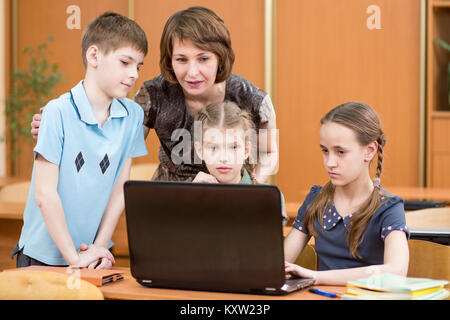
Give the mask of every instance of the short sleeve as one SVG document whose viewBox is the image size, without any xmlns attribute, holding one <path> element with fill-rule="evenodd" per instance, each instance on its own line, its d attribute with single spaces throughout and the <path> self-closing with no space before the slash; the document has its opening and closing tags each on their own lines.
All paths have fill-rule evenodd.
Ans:
<svg viewBox="0 0 450 320">
<path fill-rule="evenodd" d="M 269 125 L 269 124 L 273 124 L 274 125 L 276 121 L 276 116 L 273 104 L 269 95 L 267 94 L 262 101 L 259 110 L 259 114 L 261 122 L 261 125 L 265 127 Z"/>
<path fill-rule="evenodd" d="M 142 122 L 145 126 L 149 128 L 153 128 L 154 126 L 154 120 L 152 116 L 152 105 L 149 92 L 144 82 L 140 88 L 136 95 L 135 96 L 134 101 L 141 106 L 141 107 L 144 111 L 144 115 L 143 122 Z"/>
<path fill-rule="evenodd" d="M 297 216 L 292 225 L 293 227 L 302 232 L 309 235 L 308 231 L 307 230 L 303 224 L 303 222 L 305 218 L 306 212 L 309 206 L 313 201 L 319 193 L 322 187 L 320 186 L 314 185 L 310 190 L 310 191 L 306 197 L 300 208 L 299 208 Z"/>
<path fill-rule="evenodd" d="M 129 158 L 133 158 L 143 156 L 148 154 L 146 148 L 144 135 L 142 123 L 144 117 L 144 113 L 140 108 L 136 106 L 138 112 L 138 116 L 136 118 L 137 120 L 135 124 L 135 127 L 133 139 L 129 154 L 128 155 Z"/>
<path fill-rule="evenodd" d="M 48 103 L 44 109 L 39 129 L 38 140 L 34 149 L 35 155 L 39 154 L 48 161 L 59 166 L 61 161 L 64 138 L 63 122 L 61 113 L 55 101 L 52 101 Z"/>
<path fill-rule="evenodd" d="M 395 197 L 389 198 L 385 204 L 387 208 L 384 211 L 382 215 L 380 230 L 381 235 L 381 239 L 384 241 L 391 232 L 395 230 L 399 230 L 404 232 L 409 240 L 410 232 L 406 224 L 405 214 L 403 200 L 399 197 Z"/>
</svg>

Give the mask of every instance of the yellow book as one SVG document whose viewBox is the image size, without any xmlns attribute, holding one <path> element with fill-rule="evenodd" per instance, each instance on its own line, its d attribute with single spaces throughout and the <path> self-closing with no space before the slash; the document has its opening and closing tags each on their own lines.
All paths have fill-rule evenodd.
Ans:
<svg viewBox="0 0 450 320">
<path fill-rule="evenodd" d="M 394 292 L 374 290 L 366 289 L 348 285 L 345 295 L 358 296 L 369 296 L 374 299 L 416 299 L 420 297 L 425 296 L 443 289 L 443 286 L 440 286 L 416 291 L 406 292 Z"/>
<path fill-rule="evenodd" d="M 446 280 L 437 280 L 422 278 L 409 278 L 387 273 L 385 273 L 354 281 L 349 281 L 347 284 L 347 292 L 341 297 L 344 299 L 445 299 L 448 295 L 449 291 L 443 288 L 449 282 Z"/>
</svg>

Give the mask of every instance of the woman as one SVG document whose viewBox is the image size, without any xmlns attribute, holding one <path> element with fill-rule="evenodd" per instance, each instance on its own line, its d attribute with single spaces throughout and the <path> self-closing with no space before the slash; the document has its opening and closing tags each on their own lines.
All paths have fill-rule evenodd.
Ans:
<svg viewBox="0 0 450 320">
<path fill-rule="evenodd" d="M 155 129 L 161 145 L 159 155 L 160 163 L 152 180 L 192 181 L 199 171 L 208 172 L 206 166 L 200 161 L 196 161 L 191 139 L 182 134 L 188 132 L 193 136 L 194 132 L 193 120 L 199 110 L 211 103 L 226 100 L 232 101 L 250 113 L 256 126 L 258 137 L 258 157 L 254 177 L 260 182 L 265 182 L 277 166 L 278 156 L 275 136 L 276 128 L 275 112 L 269 96 L 246 79 L 232 73 L 234 58 L 229 32 L 221 18 L 210 9 L 203 7 L 192 7 L 174 14 L 167 21 L 160 41 L 160 63 L 161 75 L 143 83 L 135 98 L 136 102 L 145 110 L 144 134 L 147 138 L 150 129 Z M 36 138 L 41 116 L 34 115 L 31 132 Z M 184 148 L 188 144 L 188 149 Z"/>
</svg>

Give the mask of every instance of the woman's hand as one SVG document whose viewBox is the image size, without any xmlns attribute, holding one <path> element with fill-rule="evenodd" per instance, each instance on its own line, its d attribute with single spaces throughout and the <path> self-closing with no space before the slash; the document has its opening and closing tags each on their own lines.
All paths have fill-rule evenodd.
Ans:
<svg viewBox="0 0 450 320">
<path fill-rule="evenodd" d="M 41 114 L 35 114 L 34 114 L 32 119 L 31 126 L 31 132 L 33 139 L 37 140 L 38 136 L 39 129 L 41 120 Z M 44 108 L 45 107 L 40 108 L 40 112 L 42 113 L 42 112 Z"/>
<path fill-rule="evenodd" d="M 209 174 L 207 174 L 203 172 L 199 172 L 196 176 L 192 182 L 201 183 L 219 183 L 215 177 Z"/>
</svg>

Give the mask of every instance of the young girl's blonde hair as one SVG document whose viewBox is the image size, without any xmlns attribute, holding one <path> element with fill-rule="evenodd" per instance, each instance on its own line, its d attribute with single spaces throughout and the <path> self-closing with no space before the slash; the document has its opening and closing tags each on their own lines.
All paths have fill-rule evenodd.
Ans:
<svg viewBox="0 0 450 320">
<path fill-rule="evenodd" d="M 255 126 L 250 113 L 238 107 L 238 106 L 235 102 L 224 100 L 226 101 L 212 103 L 199 111 L 195 117 L 195 121 L 201 121 L 203 131 L 207 128 L 229 129 L 240 128 L 246 133 L 245 138 L 246 143 L 252 139 L 251 133 L 254 132 Z M 243 167 L 252 175 L 255 166 L 248 157 Z M 252 143 L 252 150 L 257 144 Z"/>
<path fill-rule="evenodd" d="M 348 102 L 334 108 L 325 115 L 320 121 L 322 125 L 329 122 L 333 122 L 344 126 L 350 129 L 354 132 L 359 143 L 363 146 L 365 146 L 375 141 L 378 143 L 377 158 L 377 166 L 375 178 L 373 179 L 374 185 L 374 189 L 371 195 L 352 216 L 351 230 L 346 232 L 347 242 L 353 257 L 362 258 L 358 252 L 358 248 L 363 240 L 364 233 L 373 215 L 382 202 L 380 196 L 382 192 L 380 188 L 380 178 L 382 171 L 383 151 L 386 141 L 378 114 L 368 105 L 361 102 Z M 314 229 L 314 221 L 319 221 L 320 225 L 323 226 L 323 214 L 332 204 L 335 188 L 330 180 L 320 191 L 317 196 L 307 209 L 304 224 L 310 234 L 318 236 Z"/>
</svg>

